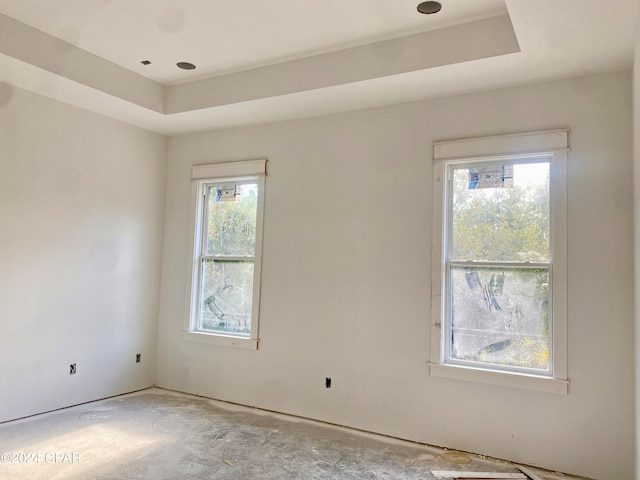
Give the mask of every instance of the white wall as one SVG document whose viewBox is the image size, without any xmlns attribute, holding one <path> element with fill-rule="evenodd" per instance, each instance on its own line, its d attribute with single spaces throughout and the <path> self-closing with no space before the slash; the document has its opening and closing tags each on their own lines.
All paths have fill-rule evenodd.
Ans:
<svg viewBox="0 0 640 480">
<path fill-rule="evenodd" d="M 640 27 L 636 33 L 636 40 L 633 77 L 633 153 L 634 217 L 634 274 L 635 314 L 635 381 L 636 388 L 635 395 L 636 417 L 636 480 L 640 480 Z"/>
<path fill-rule="evenodd" d="M 154 382 L 155 349 L 166 170 L 166 138 L 0 83 L 0 421 L 6 420 L 151 386 Z M 77 375 L 69 375 L 70 363 L 77 363 Z M 135 364 L 135 353 L 142 353 L 142 363 Z"/>
<path fill-rule="evenodd" d="M 163 387 L 327 421 L 437 445 L 441 445 L 608 480 L 627 480 L 634 475 L 634 427 L 633 324 L 631 74 L 617 73 L 255 127 L 170 138 L 156 385 Z M 434 378 L 428 374 L 432 173 L 431 144 L 438 140 L 558 128 L 570 126 L 569 187 L 569 358 L 570 392 L 568 396 Z M 182 337 L 189 283 L 190 173 L 191 165 L 268 157 L 269 161 L 266 195 L 260 349 L 251 351 L 185 342 Z M 324 387 L 325 375 L 334 378 L 331 390 Z"/>
</svg>

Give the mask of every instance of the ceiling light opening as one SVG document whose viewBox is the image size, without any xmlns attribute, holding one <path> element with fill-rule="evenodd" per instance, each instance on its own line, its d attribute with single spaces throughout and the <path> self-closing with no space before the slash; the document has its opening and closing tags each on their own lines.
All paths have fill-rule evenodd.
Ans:
<svg viewBox="0 0 640 480">
<path fill-rule="evenodd" d="M 441 3 L 434 1 L 427 1 L 420 3 L 417 7 L 418 12 L 425 14 L 434 14 L 440 11 L 442 7 Z"/>
<path fill-rule="evenodd" d="M 180 68 L 186 70 L 193 70 L 197 67 L 193 64 L 188 62 L 178 62 L 177 65 Z"/>
</svg>

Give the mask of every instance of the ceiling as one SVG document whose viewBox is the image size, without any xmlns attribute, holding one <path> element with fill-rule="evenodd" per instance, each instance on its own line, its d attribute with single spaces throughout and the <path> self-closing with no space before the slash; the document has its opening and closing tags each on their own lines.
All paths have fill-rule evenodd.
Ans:
<svg viewBox="0 0 640 480">
<path fill-rule="evenodd" d="M 6 98 L 13 85 L 167 135 L 306 117 L 396 103 L 632 68 L 639 0 L 608 0 L 605 8 L 595 0 L 440 0 L 444 8 L 436 15 L 417 14 L 415 0 L 268 0 L 0 0 L 0 76 Z M 193 62 L 198 68 L 188 71 L 175 67 L 179 61 Z"/>
</svg>

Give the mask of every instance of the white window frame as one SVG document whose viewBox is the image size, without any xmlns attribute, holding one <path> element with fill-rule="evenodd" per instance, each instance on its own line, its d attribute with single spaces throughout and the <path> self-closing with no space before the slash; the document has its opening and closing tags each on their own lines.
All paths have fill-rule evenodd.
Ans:
<svg viewBox="0 0 640 480">
<path fill-rule="evenodd" d="M 567 176 L 568 129 L 469 139 L 434 143 L 433 233 L 432 246 L 432 281 L 430 375 L 438 377 L 564 394 L 568 394 L 567 363 Z M 471 366 L 446 360 L 447 289 L 442 287 L 447 285 L 447 224 L 449 220 L 447 173 L 452 165 L 480 162 L 542 158 L 550 163 L 550 218 L 551 254 L 549 269 L 551 285 L 550 295 L 551 323 L 549 360 L 551 364 L 550 373 L 546 375 L 492 366 Z"/>
<path fill-rule="evenodd" d="M 202 165 L 192 167 L 191 262 L 191 287 L 189 291 L 187 319 L 183 335 L 185 341 L 256 350 L 259 344 L 259 323 L 261 270 L 264 209 L 265 179 L 267 172 L 267 159 Z M 220 332 L 198 329 L 198 318 L 201 290 L 201 271 L 204 228 L 206 210 L 207 188 L 212 184 L 231 183 L 256 183 L 258 187 L 255 252 L 254 257 L 254 266 L 251 332 L 249 337 Z"/>
</svg>

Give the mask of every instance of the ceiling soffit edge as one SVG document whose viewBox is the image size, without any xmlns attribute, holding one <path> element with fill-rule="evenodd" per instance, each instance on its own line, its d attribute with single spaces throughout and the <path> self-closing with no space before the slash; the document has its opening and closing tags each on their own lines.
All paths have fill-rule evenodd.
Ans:
<svg viewBox="0 0 640 480">
<path fill-rule="evenodd" d="M 487 58 L 520 52 L 519 45 L 509 16 L 505 14 L 429 31 L 248 70 L 169 86 L 165 86 L 0 13 L 0 53 L 19 61 L 157 113 L 168 115 L 296 93 Z"/>
</svg>

